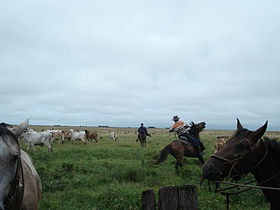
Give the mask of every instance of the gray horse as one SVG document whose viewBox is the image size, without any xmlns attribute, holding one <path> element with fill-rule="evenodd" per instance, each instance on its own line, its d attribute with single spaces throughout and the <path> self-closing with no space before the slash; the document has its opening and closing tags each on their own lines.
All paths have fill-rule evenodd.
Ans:
<svg viewBox="0 0 280 210">
<path fill-rule="evenodd" d="M 34 210 L 38 209 L 41 195 L 42 189 L 40 178 L 37 173 L 34 167 L 31 159 L 26 152 L 20 149 L 18 138 L 27 127 L 29 124 L 29 120 L 26 120 L 25 122 L 13 128 L 7 128 L 3 126 L 0 126 L 0 194 L 0 210 L 15 209 L 30 210 Z"/>
</svg>

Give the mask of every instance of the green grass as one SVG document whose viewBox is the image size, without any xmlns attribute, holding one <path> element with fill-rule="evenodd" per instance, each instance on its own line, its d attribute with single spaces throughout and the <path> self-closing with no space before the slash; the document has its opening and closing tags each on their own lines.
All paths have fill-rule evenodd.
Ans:
<svg viewBox="0 0 280 210">
<path fill-rule="evenodd" d="M 127 131 L 119 134 L 119 142 L 113 142 L 109 139 L 108 132 L 100 131 L 100 133 L 104 138 L 96 144 L 91 142 L 85 145 L 78 141 L 75 145 L 67 142 L 63 145 L 54 143 L 53 148 L 54 152 L 48 155 L 46 147 L 37 147 L 37 156 L 30 152 L 37 170 L 41 178 L 43 188 L 43 192 L 40 204 L 40 209 L 111 209 L 141 209 L 141 192 L 150 189 L 154 189 L 157 195 L 159 189 L 165 186 L 176 185 L 198 185 L 201 177 L 201 168 L 198 164 L 198 159 L 184 157 L 183 166 L 180 171 L 178 176 L 175 172 L 175 159 L 170 155 L 167 160 L 159 165 L 152 164 L 158 157 L 161 150 L 175 138 L 160 130 L 154 129 L 152 133 L 152 138 L 148 138 L 147 148 L 141 148 L 140 144 L 135 142 L 136 138 L 135 132 Z M 262 194 L 260 190 L 252 190 L 238 195 L 231 196 L 230 209 L 269 209 L 269 205 Z M 205 181 L 201 189 L 198 189 L 199 201 L 200 209 L 225 209 L 225 197 L 208 191 L 207 181 Z M 222 131 L 218 132 L 203 131 L 201 135 L 202 140 L 207 148 L 205 158 L 206 161 L 214 151 L 213 143 L 217 135 L 223 135 Z M 26 150 L 26 145 L 22 147 Z"/>
</svg>

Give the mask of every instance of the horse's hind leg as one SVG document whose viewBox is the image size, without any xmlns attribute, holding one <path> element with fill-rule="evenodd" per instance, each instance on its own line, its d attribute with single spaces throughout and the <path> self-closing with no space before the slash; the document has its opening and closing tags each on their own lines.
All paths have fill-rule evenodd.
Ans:
<svg viewBox="0 0 280 210">
<path fill-rule="evenodd" d="M 182 158 L 177 158 L 177 162 L 176 163 L 175 168 L 177 175 L 179 174 L 178 167 L 178 165 L 182 167 Z"/>
</svg>

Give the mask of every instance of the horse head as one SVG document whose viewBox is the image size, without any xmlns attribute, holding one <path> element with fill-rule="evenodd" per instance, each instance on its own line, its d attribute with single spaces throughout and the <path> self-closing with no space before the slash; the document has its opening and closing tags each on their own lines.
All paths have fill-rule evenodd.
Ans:
<svg viewBox="0 0 280 210">
<path fill-rule="evenodd" d="M 29 119 L 23 123 L 13 128 L 7 128 L 3 126 L 0 126 L 0 163 L 1 161 L 0 168 L 0 178 L 1 176 L 0 183 L 0 209 L 4 209 L 4 204 L 6 203 L 6 199 L 9 195 L 14 182 L 18 167 L 18 165 L 20 154 L 20 146 L 17 138 L 21 135 L 21 133 L 25 130 L 29 123 Z"/>
<path fill-rule="evenodd" d="M 222 180 L 226 177 L 229 177 L 233 179 L 238 180 L 244 175 L 250 172 L 254 166 L 258 163 L 259 159 L 257 155 L 259 151 L 260 139 L 266 131 L 267 126 L 267 122 L 261 127 L 255 131 L 249 131 L 248 129 L 244 129 L 239 120 L 237 118 L 237 130 L 235 134 L 228 140 L 223 148 L 215 154 L 210 156 L 210 158 L 203 167 L 203 177 L 204 177 L 210 180 Z"/>
<path fill-rule="evenodd" d="M 188 132 L 192 135 L 199 139 L 200 139 L 199 137 L 199 133 L 206 127 L 206 123 L 205 122 L 201 122 L 197 124 L 196 125 L 193 121 L 192 123 L 191 121 L 190 125 L 189 129 L 190 128 Z"/>
</svg>

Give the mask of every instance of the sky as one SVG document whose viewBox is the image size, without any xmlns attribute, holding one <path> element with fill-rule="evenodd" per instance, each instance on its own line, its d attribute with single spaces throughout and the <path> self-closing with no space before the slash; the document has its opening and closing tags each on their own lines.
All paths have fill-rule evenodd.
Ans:
<svg viewBox="0 0 280 210">
<path fill-rule="evenodd" d="M 32 125 L 73 125 L 96 126 L 102 125 L 118 127 L 139 127 L 142 121 L 146 127 L 152 126 L 162 128 L 171 127 L 173 115 L 178 115 L 185 123 L 205 121 L 207 129 L 236 129 L 236 118 L 240 119 L 244 127 L 254 130 L 260 127 L 268 120 L 268 130 L 280 130 L 280 5 L 280 1 L 240 0 L 231 1 L 217 0 L 163 0 L 159 1 L 97 0 L 54 0 L 43 1 L 31 0 L 15 0 L 0 2 L 0 121 L 13 124 L 20 123 L 29 118 Z"/>
</svg>

